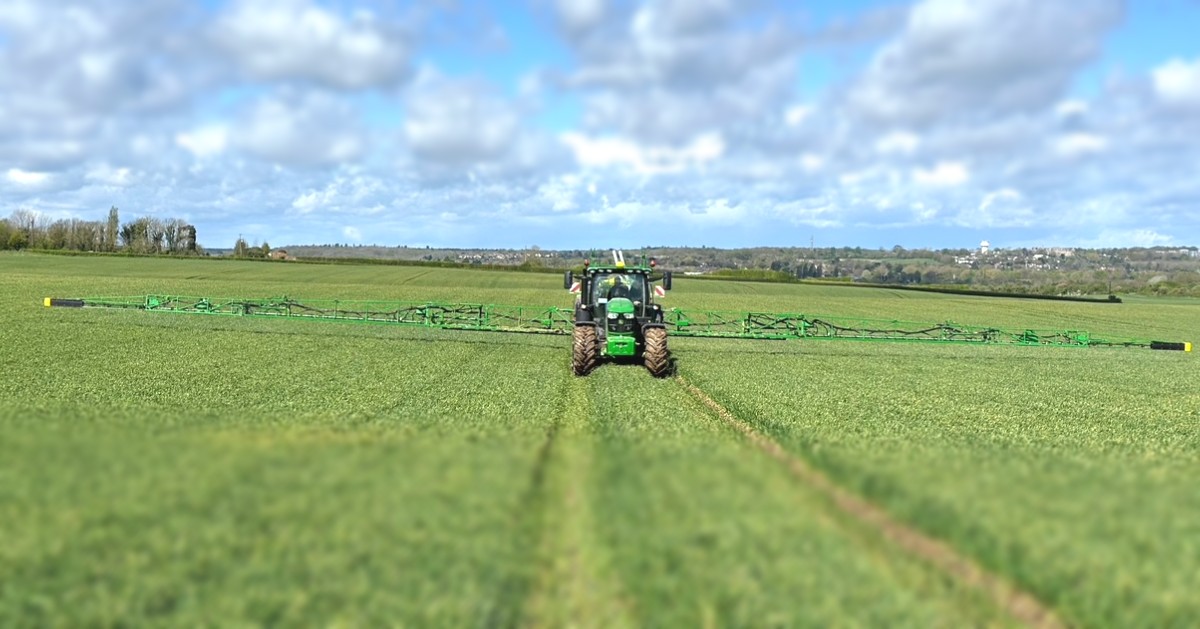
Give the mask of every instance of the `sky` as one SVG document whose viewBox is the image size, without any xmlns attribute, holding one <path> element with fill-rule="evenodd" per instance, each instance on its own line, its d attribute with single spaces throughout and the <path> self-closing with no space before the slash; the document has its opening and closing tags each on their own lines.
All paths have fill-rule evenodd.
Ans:
<svg viewBox="0 0 1200 629">
<path fill-rule="evenodd" d="M 803 2 L 795 0 L 411 0 L 4 0 L 0 5 L 0 216 L 25 208 L 46 218 L 103 219 L 114 204 L 125 217 L 186 218 L 208 248 L 230 248 L 237 238 L 280 245 L 317 243 L 558 249 L 655 246 L 839 246 L 931 248 L 1054 246 L 1099 247 L 1200 245 L 1200 0 L 960 0 Z"/>
</svg>

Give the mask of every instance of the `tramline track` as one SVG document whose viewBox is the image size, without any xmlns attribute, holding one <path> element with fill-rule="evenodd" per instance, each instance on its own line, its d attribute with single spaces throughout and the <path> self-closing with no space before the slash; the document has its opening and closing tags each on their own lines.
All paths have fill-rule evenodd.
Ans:
<svg viewBox="0 0 1200 629">
<path fill-rule="evenodd" d="M 962 586 L 979 591 L 1005 613 L 1023 625 L 1043 629 L 1058 629 L 1066 626 L 1051 607 L 999 574 L 990 571 L 946 543 L 894 518 L 883 507 L 864 498 L 840 485 L 826 474 L 757 429 L 749 422 L 739 417 L 714 398 L 681 375 L 676 375 L 674 379 L 686 392 L 706 407 L 718 418 L 743 437 L 760 452 L 785 467 L 798 482 L 826 498 L 838 512 L 884 538 L 895 547 L 927 564 Z"/>
</svg>

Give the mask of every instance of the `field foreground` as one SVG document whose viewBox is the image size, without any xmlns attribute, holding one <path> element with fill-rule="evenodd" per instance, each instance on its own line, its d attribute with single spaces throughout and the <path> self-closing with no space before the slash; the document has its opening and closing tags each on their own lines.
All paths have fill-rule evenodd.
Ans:
<svg viewBox="0 0 1200 629">
<path fill-rule="evenodd" d="M 1035 624 L 980 586 L 855 513 L 804 469 L 999 581 L 1053 614 L 1042 623 L 1113 627 L 1193 625 L 1200 608 L 1200 377 L 1195 354 L 1139 350 L 672 339 L 680 378 L 654 381 L 640 367 L 604 366 L 585 379 L 570 375 L 567 337 L 442 332 L 384 326 L 41 308 L 41 298 L 162 292 L 193 295 L 469 301 L 538 305 L 570 304 L 555 276 L 445 269 L 267 264 L 239 262 L 0 255 L 0 616 L 0 625 L 253 624 L 632 626 L 828 625 L 953 626 Z M 894 291 L 680 280 L 665 304 L 691 308 L 749 309 L 1037 328 L 1083 328 L 1096 334 L 1199 341 L 1200 302 L 1139 300 L 1119 305 L 996 300 Z"/>
</svg>

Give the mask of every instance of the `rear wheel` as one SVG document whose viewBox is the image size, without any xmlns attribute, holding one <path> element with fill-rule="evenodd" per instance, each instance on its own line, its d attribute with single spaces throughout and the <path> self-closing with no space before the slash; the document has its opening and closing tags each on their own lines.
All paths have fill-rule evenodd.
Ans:
<svg viewBox="0 0 1200 629">
<path fill-rule="evenodd" d="M 598 358 L 598 345 L 595 327 L 590 325 L 577 325 L 574 329 L 572 363 L 574 373 L 578 376 L 588 375 L 596 366 Z"/>
<path fill-rule="evenodd" d="M 669 351 L 667 343 L 667 331 L 663 328 L 650 328 L 645 330 L 644 336 L 645 344 L 643 357 L 645 366 L 654 377 L 664 377 L 668 375 L 670 365 L 669 360 Z"/>
</svg>

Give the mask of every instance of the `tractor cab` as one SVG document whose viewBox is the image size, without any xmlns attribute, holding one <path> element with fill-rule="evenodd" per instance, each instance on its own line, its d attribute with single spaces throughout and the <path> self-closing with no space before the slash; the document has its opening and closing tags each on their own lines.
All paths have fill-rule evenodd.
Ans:
<svg viewBox="0 0 1200 629">
<path fill-rule="evenodd" d="M 592 303 L 602 303 L 603 301 L 624 298 L 634 303 L 643 304 L 647 301 L 646 297 L 649 293 L 649 286 L 648 277 L 645 273 L 637 272 L 605 271 L 597 271 L 592 274 L 591 281 L 593 288 Z"/>
<path fill-rule="evenodd" d="M 645 260 L 640 264 L 626 265 L 622 252 L 614 251 L 614 264 L 593 265 L 588 259 L 585 263 L 582 275 L 577 278 L 571 270 L 565 274 L 563 287 L 578 295 L 576 305 L 577 320 L 602 322 L 607 320 L 609 314 L 618 315 L 619 320 L 629 317 L 641 320 L 662 322 L 662 308 L 653 302 L 655 296 L 663 296 L 671 287 L 671 274 L 668 270 L 655 278 L 656 263 L 653 259 Z M 654 285 L 661 278 L 661 285 Z"/>
<path fill-rule="evenodd" d="M 591 289 L 589 302 L 604 312 L 629 312 L 641 317 L 646 316 L 648 302 L 647 298 L 651 291 L 648 275 L 643 272 L 612 270 L 598 270 L 586 275 Z M 583 301 L 583 295 L 579 301 Z"/>
</svg>

